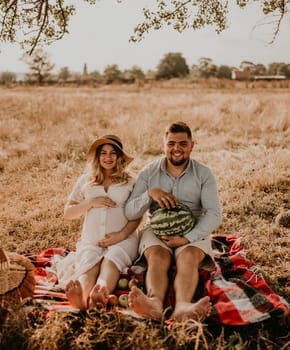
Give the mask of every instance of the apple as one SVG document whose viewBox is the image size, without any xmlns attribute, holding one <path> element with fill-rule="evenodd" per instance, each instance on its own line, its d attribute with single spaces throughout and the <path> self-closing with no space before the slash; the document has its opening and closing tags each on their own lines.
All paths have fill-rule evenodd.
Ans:
<svg viewBox="0 0 290 350">
<path fill-rule="evenodd" d="M 123 307 L 127 307 L 128 305 L 128 295 L 126 294 L 121 294 L 118 299 L 119 305 Z"/>
<path fill-rule="evenodd" d="M 137 287 L 139 282 L 138 279 L 134 278 L 133 278 L 129 281 L 128 286 L 130 290 L 131 290 L 133 286 L 136 286 Z"/>
<path fill-rule="evenodd" d="M 120 278 L 118 282 L 118 289 L 126 290 L 128 287 L 128 279 L 126 278 Z"/>
<path fill-rule="evenodd" d="M 110 294 L 108 298 L 108 304 L 112 306 L 113 306 L 117 305 L 118 301 L 118 297 L 116 295 L 112 294 Z"/>
</svg>

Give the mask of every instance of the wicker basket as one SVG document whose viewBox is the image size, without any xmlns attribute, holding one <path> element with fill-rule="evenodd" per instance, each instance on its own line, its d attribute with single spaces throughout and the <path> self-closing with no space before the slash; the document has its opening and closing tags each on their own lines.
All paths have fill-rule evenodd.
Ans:
<svg viewBox="0 0 290 350">
<path fill-rule="evenodd" d="M 9 308 L 21 305 L 22 304 L 33 297 L 33 294 L 35 286 L 34 270 L 34 266 L 28 258 L 22 255 L 15 253 L 6 252 L 0 247 L 0 306 L 3 308 Z"/>
</svg>

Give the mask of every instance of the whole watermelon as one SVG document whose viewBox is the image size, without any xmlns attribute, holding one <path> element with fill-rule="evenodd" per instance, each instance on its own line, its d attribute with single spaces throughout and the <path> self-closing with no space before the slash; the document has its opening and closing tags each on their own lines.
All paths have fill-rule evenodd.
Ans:
<svg viewBox="0 0 290 350">
<path fill-rule="evenodd" d="M 183 236 L 189 232 L 193 228 L 195 224 L 195 219 L 189 207 L 183 204 L 179 203 L 174 207 L 170 209 L 164 208 L 159 208 L 153 212 L 150 221 L 151 227 L 155 235 L 159 236 Z"/>
</svg>

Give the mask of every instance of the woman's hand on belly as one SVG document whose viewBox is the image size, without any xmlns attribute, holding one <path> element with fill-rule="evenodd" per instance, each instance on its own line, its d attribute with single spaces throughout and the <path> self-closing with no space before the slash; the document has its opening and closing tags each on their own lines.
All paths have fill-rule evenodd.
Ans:
<svg viewBox="0 0 290 350">
<path fill-rule="evenodd" d="M 107 247 L 115 244 L 125 239 L 128 236 L 122 231 L 117 232 L 107 233 L 104 238 L 97 243 L 97 245 L 103 248 L 107 248 Z"/>
<path fill-rule="evenodd" d="M 117 206 L 117 205 L 110 197 L 106 196 L 98 196 L 100 197 L 91 198 L 90 201 L 91 208 L 116 208 Z"/>
<path fill-rule="evenodd" d="M 104 236 L 105 237 L 96 244 L 99 246 L 105 248 L 109 246 L 117 243 L 127 238 L 128 237 L 136 230 L 142 219 L 143 218 L 140 218 L 135 220 L 129 221 L 127 223 L 120 231 L 114 232 L 109 233 Z"/>
</svg>

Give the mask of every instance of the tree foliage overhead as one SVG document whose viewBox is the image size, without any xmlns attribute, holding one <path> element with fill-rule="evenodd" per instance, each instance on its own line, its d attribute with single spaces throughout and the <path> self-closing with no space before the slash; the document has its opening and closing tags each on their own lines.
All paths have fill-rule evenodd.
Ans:
<svg viewBox="0 0 290 350">
<path fill-rule="evenodd" d="M 25 48 L 29 48 L 30 54 L 39 43 L 50 43 L 63 37 L 68 31 L 69 20 L 76 10 L 71 0 L 0 0 L 0 41 L 5 42 L 20 42 Z M 132 41 L 139 41 L 151 30 L 157 30 L 167 25 L 180 32 L 188 29 L 192 29 L 196 30 L 208 26 L 215 26 L 217 32 L 220 33 L 227 27 L 227 20 L 229 13 L 229 0 L 153 0 L 151 8 L 143 8 L 144 20 L 135 27 L 134 32 L 130 39 Z M 234 5 L 243 8 L 251 3 L 259 3 L 261 9 L 265 15 L 273 15 L 274 28 L 272 41 L 274 41 L 279 31 L 281 23 L 284 17 L 289 14 L 290 0 L 236 0 Z M 96 0 L 81 0 L 95 5 Z M 119 3 L 126 0 L 115 0 Z"/>
<path fill-rule="evenodd" d="M 0 40 L 10 42 L 19 42 L 24 46 L 30 48 L 30 54 L 37 45 L 42 42 L 49 43 L 62 38 L 64 34 L 68 32 L 68 25 L 70 17 L 74 14 L 75 10 L 74 6 L 70 4 L 69 5 L 67 0 L 0 0 Z"/>
<path fill-rule="evenodd" d="M 159 29 L 167 25 L 180 32 L 186 29 L 200 29 L 209 26 L 215 26 L 218 34 L 227 28 L 227 20 L 229 13 L 229 0 L 223 0 L 156 0 L 156 8 L 154 11 L 150 9 L 143 9 L 144 21 L 135 27 L 135 35 L 131 37 L 131 40 L 138 41 L 142 39 L 145 33 L 152 29 Z M 290 0 L 236 0 L 235 5 L 242 9 L 251 3 L 259 3 L 261 9 L 264 15 L 273 15 L 274 32 L 272 42 L 276 37 L 280 29 L 281 22 L 286 15 L 289 14 Z M 234 1 L 232 1 L 232 6 Z"/>
</svg>

